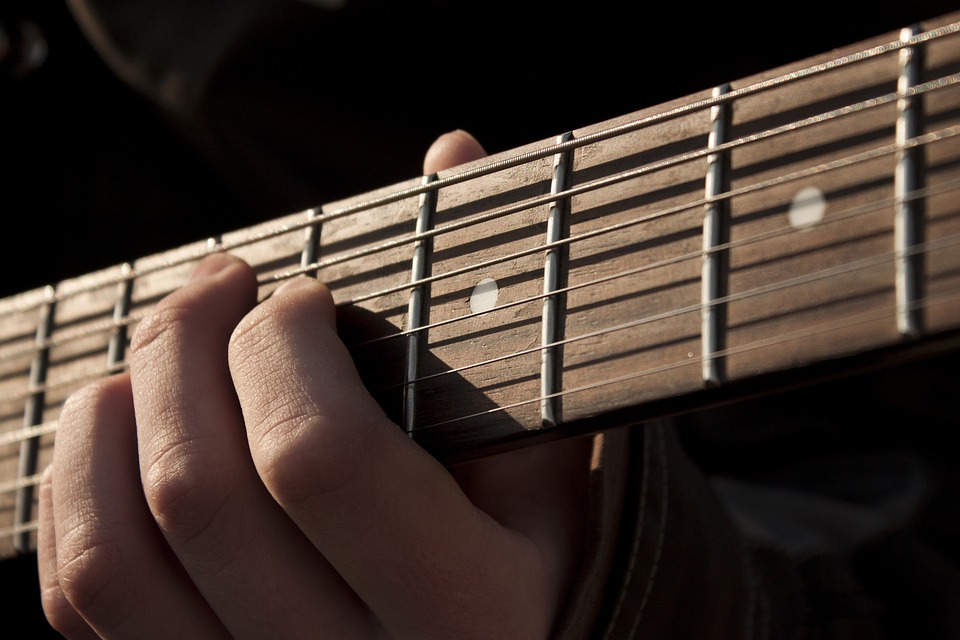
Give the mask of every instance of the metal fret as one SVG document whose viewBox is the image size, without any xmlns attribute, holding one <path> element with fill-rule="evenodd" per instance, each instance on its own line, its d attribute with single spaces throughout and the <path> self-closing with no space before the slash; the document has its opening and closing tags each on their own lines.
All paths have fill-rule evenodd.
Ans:
<svg viewBox="0 0 960 640">
<path fill-rule="evenodd" d="M 917 337 L 920 333 L 919 309 L 915 303 L 919 296 L 919 256 L 913 254 L 911 248 L 918 242 L 921 222 L 916 210 L 917 203 L 909 197 L 919 185 L 918 165 L 922 157 L 917 149 L 905 147 L 906 141 L 920 133 L 920 96 L 911 96 L 898 99 L 898 117 L 896 125 L 896 140 L 899 147 L 894 175 L 895 205 L 894 233 L 895 251 L 895 273 L 897 312 L 897 326 L 900 333 L 908 337 Z M 905 92 L 920 82 L 920 67 L 919 52 L 913 47 L 905 47 L 899 51 L 900 72 L 898 79 L 898 92 Z M 909 27 L 902 30 L 900 35 L 901 41 L 908 41 L 920 31 L 915 27 Z"/>
<path fill-rule="evenodd" d="M 416 416 L 416 381 L 418 374 L 421 348 L 426 339 L 426 331 L 417 330 L 428 322 L 428 309 L 424 304 L 424 300 L 429 294 L 429 284 L 419 284 L 411 288 L 408 307 L 407 324 L 408 331 L 403 406 L 403 428 L 409 434 L 413 433 Z M 432 239 L 428 237 L 415 240 L 411 272 L 411 283 L 416 283 L 430 276 L 431 269 L 430 256 L 432 249 Z M 420 196 L 418 217 L 416 227 L 416 235 L 427 233 L 431 228 L 437 204 L 437 195 L 435 190 L 425 190 Z M 435 174 L 423 176 L 423 184 L 426 185 L 438 179 Z"/>
<path fill-rule="evenodd" d="M 43 423 L 43 414 L 46 394 L 43 388 L 46 382 L 49 359 L 49 350 L 46 345 L 53 332 L 56 292 L 54 287 L 48 286 L 45 291 L 46 302 L 40 307 L 40 316 L 35 338 L 37 349 L 30 368 L 29 389 L 34 391 L 28 397 L 25 404 L 23 424 L 24 431 Z M 33 521 L 33 504 L 35 492 L 35 483 L 30 482 L 19 486 L 16 493 L 15 518 L 16 531 L 13 542 L 14 548 L 18 553 L 30 552 L 30 527 L 26 526 Z M 36 475 L 39 446 L 39 436 L 26 438 L 21 442 L 18 466 L 18 480 Z"/>
<path fill-rule="evenodd" d="M 129 263 L 124 263 L 121 267 L 122 280 L 118 286 L 118 297 L 113 312 L 114 331 L 108 346 L 108 371 L 115 373 L 122 369 L 126 353 L 128 334 L 128 319 L 131 305 L 134 279 L 130 277 L 133 272 L 133 266 Z"/>
<path fill-rule="evenodd" d="M 725 307 L 716 301 L 726 296 L 727 264 L 726 251 L 717 251 L 717 247 L 726 243 L 729 236 L 729 223 L 726 200 L 717 199 L 706 206 L 703 227 L 703 253 L 701 299 L 702 307 L 702 379 L 709 386 L 719 385 L 724 379 L 724 358 L 716 354 L 723 352 L 726 324 Z M 726 191 L 727 171 L 727 155 L 724 151 L 707 155 L 708 166 L 705 184 L 705 198 L 712 199 Z M 717 148 L 726 141 L 726 131 L 729 121 L 729 102 L 719 102 L 711 108 L 708 148 Z M 729 85 L 725 84 L 714 88 L 713 95 L 716 99 L 730 91 Z"/>
<path fill-rule="evenodd" d="M 543 301 L 542 324 L 541 379 L 541 420 L 544 427 L 551 427 L 559 424 L 561 392 L 561 355 L 559 346 L 550 346 L 562 339 L 563 328 L 560 317 L 563 312 L 563 295 L 545 295 Z M 553 247 L 546 252 L 545 261 L 543 294 L 551 294 L 566 285 L 562 280 L 566 259 L 566 247 Z M 546 244 L 551 245 L 563 239 L 567 234 L 565 229 L 570 199 L 565 197 L 551 202 L 548 214 Z M 551 194 L 558 194 L 567 190 L 573 151 L 567 150 L 557 154 L 554 158 Z M 573 138 L 573 134 L 569 132 L 557 137 L 557 144 L 564 144 Z"/>
<path fill-rule="evenodd" d="M 318 221 L 305 228 L 305 242 L 301 257 L 300 267 L 305 269 L 316 263 L 319 257 L 320 247 L 320 242 L 322 231 L 322 222 Z M 318 218 L 320 214 L 319 209 L 312 208 L 307 211 L 308 220 L 314 220 Z M 315 269 L 314 276 L 317 272 Z"/>
</svg>

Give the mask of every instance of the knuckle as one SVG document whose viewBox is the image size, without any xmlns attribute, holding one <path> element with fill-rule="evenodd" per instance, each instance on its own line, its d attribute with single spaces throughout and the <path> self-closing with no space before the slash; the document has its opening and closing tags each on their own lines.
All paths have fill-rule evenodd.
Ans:
<svg viewBox="0 0 960 640">
<path fill-rule="evenodd" d="M 281 323 L 276 314 L 265 312 L 265 305 L 256 308 L 246 315 L 239 323 L 231 335 L 230 348 L 244 354 L 248 351 L 259 353 L 273 344 L 269 337 L 280 335 Z"/>
<path fill-rule="evenodd" d="M 115 612 L 126 610 L 131 606 L 135 587 L 128 578 L 128 573 L 122 550 L 118 544 L 107 541 L 91 542 L 88 527 L 80 527 L 72 532 L 73 543 L 64 545 L 64 550 L 58 552 L 57 576 L 60 593 L 48 594 L 45 602 L 54 616 L 60 616 L 63 625 L 74 624 L 70 610 L 74 610 L 87 619 L 101 620 L 109 624 Z"/>
<path fill-rule="evenodd" d="M 357 472 L 363 447 L 361 441 L 363 430 L 341 422 L 328 419 L 323 415 L 285 412 L 268 426 L 259 430 L 260 436 L 254 443 L 254 458 L 264 483 L 279 502 L 285 505 L 296 505 L 321 495 L 334 493 L 349 483 Z"/>
<path fill-rule="evenodd" d="M 78 636 L 87 626 L 59 587 L 46 588 L 41 591 L 41 605 L 44 615 L 51 626 L 58 632 L 66 637 Z"/>
<path fill-rule="evenodd" d="M 93 382 L 75 391 L 68 396 L 61 408 L 59 416 L 60 422 L 76 422 L 83 423 L 98 417 L 107 409 L 113 406 L 113 402 L 118 398 L 121 388 L 120 377 L 108 377 Z"/>
<path fill-rule="evenodd" d="M 200 459 L 190 441 L 173 444 L 144 467 L 143 484 L 145 498 L 155 520 L 164 531 L 182 541 L 187 541 L 200 537 L 207 531 L 228 500 L 230 483 L 221 470 Z"/>
<path fill-rule="evenodd" d="M 143 353 L 153 356 L 158 350 L 169 349 L 168 345 L 177 343 L 186 326 L 192 323 L 197 315 L 192 306 L 181 301 L 178 292 L 161 301 L 150 314 L 145 317 L 137 324 L 131 339 L 131 352 L 134 358 Z"/>
<path fill-rule="evenodd" d="M 285 344 L 284 340 L 288 332 L 281 319 L 258 308 L 244 317 L 231 334 L 228 344 L 228 360 L 235 379 L 252 383 L 250 388 L 263 390 L 272 394 L 281 387 L 276 381 L 282 379 L 282 363 L 286 361 Z"/>
</svg>

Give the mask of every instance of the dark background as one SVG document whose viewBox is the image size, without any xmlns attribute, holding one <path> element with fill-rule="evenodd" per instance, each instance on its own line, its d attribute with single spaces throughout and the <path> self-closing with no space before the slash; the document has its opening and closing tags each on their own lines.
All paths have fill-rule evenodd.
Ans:
<svg viewBox="0 0 960 640">
<path fill-rule="evenodd" d="M 185 122 L 172 118 L 118 79 L 93 50 L 62 2 L 51 0 L 2 0 L 0 22 L 14 44 L 25 21 L 37 26 L 49 50 L 44 63 L 26 76 L 14 72 L 10 59 L 0 66 L 0 185 L 3 216 L 2 296 L 416 176 L 425 150 L 436 136 L 455 127 L 470 130 L 494 153 L 771 68 L 954 10 L 953 2 L 813 2 L 790 4 L 692 6 L 669 2 L 655 8 L 638 3 L 596 1 L 575 5 L 553 2 L 475 2 L 348 3 L 349 9 L 333 16 L 302 13 L 264 29 L 245 47 L 236 48 L 215 79 L 220 95 L 197 122 Z M 45 628 L 36 593 L 35 556 L 0 563 L 5 637 L 42 637 Z M 276 164 L 237 163 L 237 140 L 245 139 Z M 10 632 L 20 621 L 27 624 L 24 633 Z M 274 107 L 282 117 L 263 118 Z M 266 103 L 248 99 L 268 95 Z"/>
<path fill-rule="evenodd" d="M 286 16 L 234 51 L 212 81 L 215 93 L 200 121 L 184 124 L 161 112 L 118 80 L 92 50 L 61 1 L 55 0 L 4 0 L 0 12 L 8 31 L 24 16 L 39 26 L 49 45 L 48 59 L 38 70 L 18 80 L 1 77 L 0 123 L 4 164 L 0 176 L 5 224 L 1 296 L 105 266 L 419 175 L 422 155 L 436 135 L 459 126 L 473 132 L 491 152 L 501 151 L 713 86 L 947 12 L 953 3 L 943 1 L 854 3 L 808 2 L 774 11 L 774 5 L 710 3 L 694 8 L 675 3 L 644 4 L 598 0 L 575 5 L 540 0 L 455 3 L 425 1 L 348 3 L 349 11 Z M 236 164 L 239 136 L 282 169 Z M 199 140 L 190 126 L 209 128 L 212 138 Z M 270 108 L 279 115 L 272 121 L 260 114 Z"/>
</svg>

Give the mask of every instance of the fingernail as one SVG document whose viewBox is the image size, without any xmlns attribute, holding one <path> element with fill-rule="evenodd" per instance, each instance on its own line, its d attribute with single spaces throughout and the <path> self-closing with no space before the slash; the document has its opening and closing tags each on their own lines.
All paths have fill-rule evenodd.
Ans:
<svg viewBox="0 0 960 640">
<path fill-rule="evenodd" d="M 203 258 L 200 262 L 194 269 L 188 278 L 188 282 L 196 282 L 211 277 L 235 263 L 235 258 L 225 253 L 216 253 Z"/>
<path fill-rule="evenodd" d="M 283 283 L 275 290 L 274 295 L 279 294 L 286 294 L 301 288 L 316 285 L 316 281 L 310 278 L 303 276 L 298 276 L 290 279 Z"/>
</svg>

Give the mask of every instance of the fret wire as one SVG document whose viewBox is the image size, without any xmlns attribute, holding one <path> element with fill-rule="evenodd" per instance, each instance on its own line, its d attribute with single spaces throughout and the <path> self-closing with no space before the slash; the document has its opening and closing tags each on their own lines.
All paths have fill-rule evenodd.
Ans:
<svg viewBox="0 0 960 640">
<path fill-rule="evenodd" d="M 811 175 L 825 169 L 832 170 L 894 153 L 898 145 L 886 145 L 836 161 L 823 164 L 742 188 L 726 192 L 712 198 L 704 198 L 675 207 L 558 241 L 551 246 L 557 246 L 599 235 L 613 232 L 697 207 L 705 206 L 716 201 L 766 188 Z M 344 306 L 396 293 L 423 282 L 431 282 L 466 273 L 551 248 L 546 245 L 542 245 L 453 270 L 427 278 L 420 282 L 397 285 L 337 302 L 337 306 Z M 960 133 L 960 125 L 943 129 L 910 140 L 906 146 L 917 146 L 952 137 Z M 565 190 L 564 196 L 583 192 L 578 187 Z"/>
<path fill-rule="evenodd" d="M 405 381 L 403 397 L 402 426 L 405 432 L 411 434 L 414 428 L 416 415 L 416 385 L 413 381 L 417 378 L 419 371 L 420 354 L 426 339 L 425 333 L 411 332 L 407 338 Z M 414 244 L 411 271 L 411 282 L 418 282 L 429 276 L 431 271 L 432 238 L 424 237 Z M 428 322 L 427 311 L 424 305 L 424 298 L 429 295 L 429 285 L 419 285 L 411 287 L 407 315 L 408 329 L 415 329 Z M 432 226 L 437 204 L 437 191 L 426 191 L 420 195 L 419 210 L 415 233 L 419 237 L 424 236 Z M 437 179 L 436 173 L 423 177 L 423 184 L 430 184 Z"/>
<path fill-rule="evenodd" d="M 727 258 L 726 252 L 717 250 L 717 246 L 724 243 L 729 236 L 729 221 L 727 213 L 729 199 L 715 201 L 706 206 L 703 224 L 703 258 L 701 270 L 701 299 L 703 306 L 701 325 L 701 349 L 703 365 L 701 375 L 706 384 L 713 386 L 721 384 L 723 376 L 723 360 L 712 355 L 722 349 L 725 333 L 724 306 L 710 303 L 725 294 Z M 710 198 L 726 192 L 728 158 L 726 153 L 714 153 L 707 156 L 708 168 L 705 186 L 705 197 Z M 730 116 L 729 109 L 731 102 L 726 102 L 711 108 L 711 125 L 708 146 L 715 149 L 725 142 Z M 714 89 L 715 97 L 729 93 L 730 87 L 725 84 Z"/>
<path fill-rule="evenodd" d="M 723 143 L 712 149 L 707 147 L 647 164 L 610 176 L 583 183 L 574 188 L 567 189 L 561 195 L 568 198 L 703 158 L 715 153 L 725 153 L 737 147 L 748 145 L 781 135 L 895 102 L 903 96 L 895 91 L 877 97 L 865 100 Z M 555 195 L 546 194 L 497 209 L 468 219 L 434 228 L 427 235 L 432 236 L 443 234 L 544 205 L 549 205 Z M 417 236 L 406 236 L 309 265 L 308 269 L 321 269 L 365 257 L 414 242 Z M 906 93 L 910 96 L 944 88 L 960 82 L 960 72 L 913 87 Z M 410 284 L 379 292 L 363 295 L 339 303 L 352 304 L 407 289 Z M 301 267 L 261 279 L 262 285 L 301 275 L 305 269 Z"/>
<path fill-rule="evenodd" d="M 734 90 L 724 96 L 705 99 L 585 135 L 575 140 L 518 155 L 446 177 L 437 181 L 431 188 L 437 189 L 444 188 L 563 152 L 573 148 L 602 141 L 708 109 L 722 102 L 734 100 L 780 87 L 791 83 L 897 51 L 904 47 L 928 42 L 957 33 L 960 29 L 960 23 L 951 23 L 919 34 L 907 41 L 896 40 L 778 76 Z M 356 213 L 418 195 L 424 191 L 424 185 L 419 185 L 328 212 L 329 219 Z"/>
<path fill-rule="evenodd" d="M 599 142 L 713 107 L 717 104 L 760 93 L 804 79 L 852 65 L 908 47 L 914 46 L 954 35 L 960 30 L 960 23 L 952 23 L 920 33 L 906 41 L 896 40 L 742 87 L 718 98 L 712 97 L 607 128 L 566 143 L 562 148 L 552 147 L 517 155 L 470 170 L 463 171 L 439 180 L 429 188 L 443 188 L 543 158 L 575 147 Z M 290 225 L 282 225 L 234 243 L 226 243 L 214 251 L 206 251 L 166 262 L 135 273 L 133 277 L 139 277 L 199 260 L 214 252 L 230 250 L 269 239 L 308 226 L 311 221 Z M 420 185 L 323 213 L 315 218 L 321 223 L 418 195 L 425 189 Z M 37 308 L 37 304 L 26 304 L 0 310 L 0 317 Z M 113 283 L 98 283 L 63 294 L 58 294 L 61 298 L 91 291 Z"/>
<path fill-rule="evenodd" d="M 108 371 L 118 371 L 125 356 L 128 334 L 126 321 L 131 307 L 134 280 L 130 277 L 122 281 L 118 288 L 118 296 L 113 312 L 113 322 L 114 330 L 108 345 L 107 362 Z M 125 263 L 121 268 L 122 273 L 128 273 L 133 270 L 133 264 Z"/>
<path fill-rule="evenodd" d="M 553 293 L 564 293 L 593 286 L 658 268 L 701 257 L 702 251 L 698 251 L 676 256 L 561 288 Z M 436 322 L 417 329 L 416 331 L 430 329 L 466 320 L 472 318 L 540 300 L 546 296 L 542 293 L 499 305 L 491 308 Z M 820 225 L 829 225 L 839 223 L 894 204 L 894 198 L 890 197 L 839 212 L 833 212 L 829 218 L 821 221 Z M 796 233 L 793 227 L 785 226 L 735 241 L 721 244 L 714 247 L 715 251 L 741 248 L 747 245 Z M 960 189 L 960 178 L 919 190 L 907 195 L 906 198 L 915 200 Z M 364 347 L 406 336 L 410 332 L 405 330 L 399 332 L 347 345 L 352 349 Z"/>
<path fill-rule="evenodd" d="M 560 378 L 562 372 L 560 347 L 552 346 L 561 338 L 563 325 L 559 322 L 565 297 L 556 291 L 563 286 L 561 270 L 567 265 L 566 244 L 545 250 L 541 334 L 541 394 L 544 398 L 540 405 L 541 423 L 545 428 L 558 425 L 561 410 L 560 398 L 551 395 L 563 387 Z M 568 187 L 573 159 L 573 151 L 564 151 L 554 156 L 550 194 L 559 196 L 549 206 L 545 247 L 550 247 L 567 235 L 565 227 L 570 204 L 569 198 L 561 196 Z M 557 147 L 574 138 L 572 131 L 557 137 Z"/>
<path fill-rule="evenodd" d="M 805 330 L 799 330 L 742 345 L 725 349 L 717 354 L 724 357 L 741 354 L 803 338 L 809 338 L 879 320 L 895 317 L 897 312 L 896 306 L 890 306 L 883 309 L 859 314 L 846 319 L 842 322 L 829 323 Z M 564 396 L 632 380 L 645 376 L 678 369 L 687 366 L 699 364 L 702 356 L 674 362 L 561 391 Z M 520 401 L 471 414 L 453 418 L 421 427 L 417 431 L 422 432 L 470 419 L 482 417 L 542 401 L 540 397 Z M 913 305 L 927 308 L 960 300 L 960 290 L 955 290 L 947 294 L 940 294 L 930 297 L 931 303 Z"/>
<path fill-rule="evenodd" d="M 960 134 L 960 124 L 920 135 L 907 141 L 902 145 L 886 145 L 850 156 L 797 171 L 723 193 L 711 198 L 705 198 L 666 209 L 644 216 L 558 241 L 557 246 L 618 231 L 656 219 L 680 213 L 697 207 L 706 206 L 718 201 L 755 192 L 814 175 L 844 168 L 894 153 L 903 148 L 913 148 L 951 138 Z M 551 248 L 546 246 L 539 246 L 534 248 L 430 278 L 425 280 L 431 282 L 444 277 L 453 276 Z M 55 339 L 51 339 L 42 344 L 53 346 L 64 344 L 68 341 L 115 328 L 113 320 L 99 325 Z M 32 347 L 0 353 L 0 362 L 36 352 L 37 347 Z M 367 299 L 406 289 L 411 285 L 405 285 L 388 290 L 369 294 Z M 369 340 L 366 344 L 407 334 L 407 331 Z M 127 325 L 143 320 L 143 313 L 129 317 Z M 338 306 L 349 305 L 351 301 L 341 301 Z M 22 394 L 9 399 L 23 399 Z M 8 399 L 0 399 L 1 404 Z"/>
<path fill-rule="evenodd" d="M 700 251 L 696 251 L 651 263 L 582 283 L 558 289 L 555 293 L 563 293 L 592 286 L 620 278 L 698 258 L 702 255 Z M 403 331 L 349 346 L 354 348 L 400 337 L 421 330 L 426 330 L 506 308 L 541 300 L 546 294 L 539 294 L 527 298 L 500 305 L 489 310 L 466 315 L 427 325 L 408 331 Z M 895 200 L 891 197 L 843 211 L 832 213 L 829 219 L 823 220 L 821 225 L 836 224 L 873 211 L 892 205 Z M 783 227 L 714 247 L 718 251 L 741 247 L 758 242 L 772 239 L 796 232 L 792 227 Z M 57 384 L 40 385 L 38 389 L 46 391 L 97 380 L 113 371 L 106 369 L 100 372 L 89 373 L 61 381 Z M 915 200 L 949 192 L 960 188 L 960 180 L 953 180 L 931 187 L 927 187 L 906 196 Z M 29 390 L 16 396 L 1 399 L 0 403 L 22 401 L 33 392 Z M 0 445 L 9 444 L 20 440 L 0 437 Z M 117 369 L 124 370 L 128 367 L 128 363 L 117 363 Z M 400 387 L 399 383 L 390 387 Z"/>
<path fill-rule="evenodd" d="M 20 442 L 17 477 L 23 478 L 35 475 L 39 454 L 39 437 L 34 436 Z M 36 333 L 36 342 L 41 343 L 52 335 L 56 307 L 54 287 L 48 287 L 45 291 L 46 303 L 42 306 Z M 24 410 L 23 425 L 26 429 L 42 424 L 45 399 L 45 393 L 41 390 L 32 392 L 26 399 Z M 21 524 L 27 522 L 32 518 L 34 493 L 34 486 L 22 486 L 16 491 L 15 502 L 14 523 Z M 49 361 L 49 350 L 44 348 L 37 351 L 31 363 L 29 378 L 30 388 L 35 388 L 45 383 Z M 29 551 L 30 542 L 28 533 L 21 533 L 13 539 L 14 550 L 21 553 Z"/>
<path fill-rule="evenodd" d="M 735 347 L 725 349 L 719 354 L 725 357 L 777 345 L 797 339 L 808 338 L 838 330 L 896 316 L 897 310 L 896 304 L 885 308 L 862 313 L 834 322 L 771 337 Z M 693 358 L 674 362 L 573 388 L 558 391 L 556 395 L 564 396 L 631 380 L 641 377 L 697 364 L 701 358 Z M 481 417 L 533 403 L 540 402 L 542 397 L 533 398 L 498 407 L 481 412 L 460 416 L 418 428 L 416 433 L 445 426 L 453 423 Z M 960 300 L 960 290 L 956 289 L 949 292 L 943 292 L 929 297 L 924 301 L 919 300 L 912 302 L 913 306 L 926 309 Z M 42 478 L 38 473 L 30 478 L 0 485 L 0 494 L 15 490 L 22 484 L 32 483 L 35 488 Z M 6 537 L 17 531 L 30 531 L 31 524 L 35 526 L 34 521 L 0 530 L 0 537 Z M 55 422 L 47 424 L 53 425 L 55 431 Z"/>
<path fill-rule="evenodd" d="M 306 228 L 305 235 L 305 240 L 300 263 L 301 267 L 307 267 L 319 259 L 320 245 L 322 235 L 323 223 L 317 220 L 321 211 L 317 208 L 312 208 L 307 211 L 307 218 L 310 223 Z"/>
<path fill-rule="evenodd" d="M 895 46 L 884 47 L 883 53 L 896 50 L 903 50 L 906 48 L 927 40 L 944 35 L 951 34 L 957 31 L 957 24 L 952 24 L 937 30 L 937 35 L 930 35 L 935 32 L 927 32 L 917 37 L 913 37 L 909 39 L 899 47 Z M 21 308 L 11 309 L 7 312 L 0 312 L 0 317 L 9 313 L 18 313 L 29 308 L 36 308 L 36 305 L 31 306 L 25 305 Z M 910 302 L 904 302 L 906 303 L 901 303 L 899 308 L 901 313 L 905 309 L 912 309 L 918 306 Z M 206 252 L 196 257 L 184 259 L 177 262 L 179 264 L 199 259 L 206 256 Z M 241 244 L 248 244 L 260 241 L 259 237 L 256 239 L 245 239 L 242 243 L 237 243 L 237 247 Z M 865 58 L 855 55 L 849 56 L 839 60 L 849 59 L 850 62 Z M 833 67 L 827 62 L 825 65 L 820 65 L 811 69 L 814 69 L 823 66 L 823 70 L 828 70 Z M 169 268 L 169 265 L 160 265 L 149 271 L 157 271 L 165 268 Z M 505 165 L 499 164 L 487 171 L 491 172 L 503 167 Z M 916 255 L 916 251 L 906 251 L 901 253 L 901 255 Z M 60 296 L 66 297 L 66 295 L 58 291 L 56 293 L 57 299 L 62 299 Z M 869 51 L 880 53 L 881 47 L 876 47 Z M 463 180 L 470 179 L 476 176 L 471 176 L 468 174 L 462 178 Z M 804 75 L 788 74 L 795 78 L 804 77 Z M 905 191 L 908 193 L 914 191 L 908 187 Z M 20 525 L 17 525 L 16 529 L 23 529 L 24 527 Z M 630 126 L 635 126 L 638 128 L 641 126 L 634 123 Z M 216 248 L 216 250 L 228 250 L 225 248 Z M 377 205 L 374 204 L 370 204 L 367 208 Z M 89 289 L 98 288 L 98 287 L 91 286 Z M 74 295 L 73 291 L 68 295 Z M 455 178 L 458 176 L 451 176 L 451 178 Z M 262 238 L 264 234 L 261 234 L 260 238 Z M 614 128 L 610 130 L 615 130 L 618 128 Z M 524 156 L 519 156 L 516 158 L 520 158 Z M 599 133 L 607 133 L 606 131 Z M 285 231 L 277 233 L 285 233 Z M 27 526 L 31 525 L 27 522 Z M 214 252 L 212 249 L 210 252 Z"/>
<path fill-rule="evenodd" d="M 414 382 L 420 382 L 475 368 L 508 360 L 539 351 L 545 347 L 554 347 L 593 338 L 659 321 L 666 320 L 690 313 L 701 312 L 706 303 L 700 302 L 637 319 L 565 339 L 543 346 L 532 347 L 493 358 L 464 365 L 421 377 Z M 896 254 L 892 251 L 845 263 L 835 267 L 782 280 L 735 294 L 731 294 L 712 300 L 708 304 L 715 305 L 744 300 L 847 273 L 881 265 L 892 261 Z M 908 250 L 912 254 L 919 254 L 960 245 L 960 233 L 922 244 L 916 244 Z M 395 383 L 373 391 L 380 391 L 402 385 L 406 383 Z M 727 350 L 718 350 L 717 355 L 726 356 Z"/>
<path fill-rule="evenodd" d="M 891 260 L 894 255 L 890 252 L 831 269 L 772 284 L 728 297 L 724 302 L 773 292 L 780 288 L 802 284 L 834 275 L 870 267 Z M 786 335 L 791 337 L 776 336 L 735 348 L 723 349 L 717 355 L 726 356 L 802 337 L 807 337 L 876 319 L 896 316 L 896 307 L 890 312 L 881 310 L 858 315 L 853 318 L 869 317 L 851 322 L 849 318 L 838 324 L 827 325 L 827 330 L 821 324 L 814 330 L 799 330 Z M 565 340 L 564 343 L 610 333 L 653 321 L 667 319 L 671 316 L 699 311 L 700 305 L 696 304 L 647 318 L 607 328 Z M 666 365 L 578 388 L 558 392 L 553 395 L 563 395 L 670 369 L 691 364 L 690 359 Z M 960 245 L 960 234 L 913 246 L 911 252 L 922 253 L 949 248 Z M 928 308 L 960 299 L 960 289 L 927 297 L 926 301 L 913 301 L 912 306 L 919 308 Z M 462 370 L 491 363 L 538 350 L 540 346 L 520 352 L 420 378 L 417 382 Z M 419 428 L 417 432 L 444 424 L 540 401 L 539 397 L 488 411 L 461 417 Z M 52 433 L 56 431 L 56 421 L 21 430 L 23 439 L 36 437 L 42 433 Z M 0 446 L 17 442 L 16 431 L 0 436 Z M 23 483 L 18 482 L 9 486 L 0 486 L 0 493 L 20 487 Z"/>
<path fill-rule="evenodd" d="M 921 219 L 917 216 L 913 201 L 904 200 L 901 196 L 916 188 L 918 181 L 919 164 L 923 159 L 916 149 L 904 147 L 898 150 L 894 174 L 894 187 L 898 200 L 895 207 L 894 228 L 895 244 L 898 256 L 895 262 L 895 281 L 896 297 L 900 311 L 897 315 L 898 330 L 906 337 L 916 337 L 920 335 L 919 319 L 915 311 L 911 312 L 911 301 L 919 296 L 919 266 L 916 261 L 907 257 L 907 249 L 917 241 Z M 904 142 L 919 134 L 919 97 L 904 97 L 897 102 L 898 113 L 895 132 L 897 144 L 902 146 Z M 908 88 L 917 84 L 920 77 L 920 54 L 912 47 L 905 47 L 899 51 L 900 72 L 898 79 L 898 90 L 905 95 Z M 908 41 L 917 33 L 917 27 L 902 29 L 901 40 Z"/>
<path fill-rule="evenodd" d="M 120 325 L 127 326 L 134 324 L 142 319 L 144 315 L 132 315 L 125 318 L 119 325 L 115 318 L 90 325 L 76 331 L 63 331 L 55 338 L 50 338 L 40 343 L 16 349 L 0 352 L 0 362 L 8 361 L 19 357 L 28 356 L 34 353 L 39 349 L 44 348 L 48 349 L 60 346 L 98 334 L 116 330 Z"/>
</svg>

